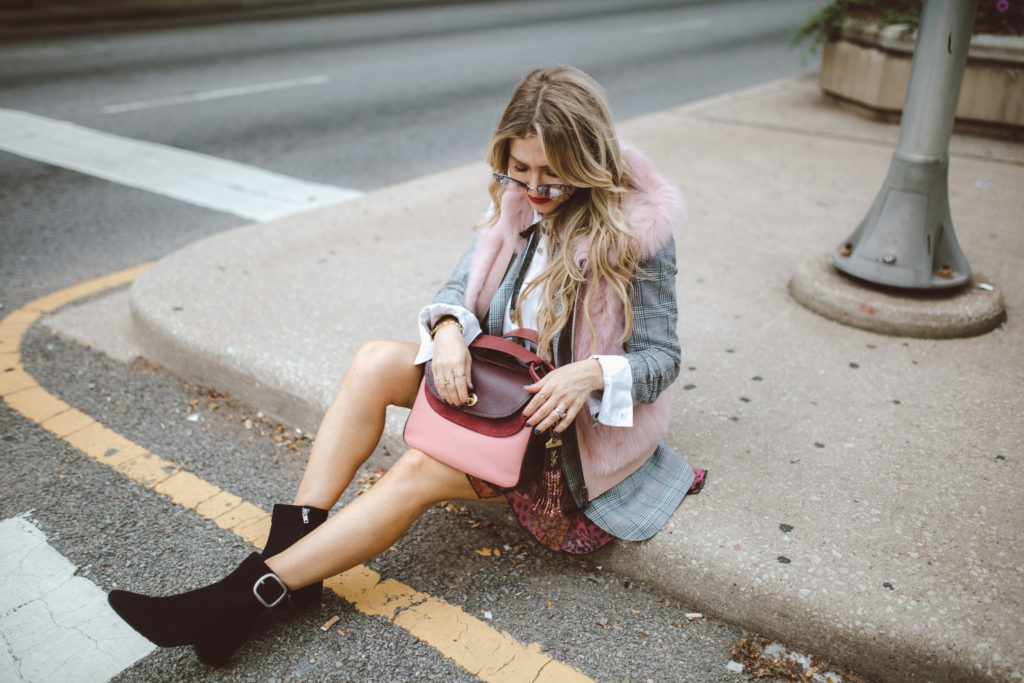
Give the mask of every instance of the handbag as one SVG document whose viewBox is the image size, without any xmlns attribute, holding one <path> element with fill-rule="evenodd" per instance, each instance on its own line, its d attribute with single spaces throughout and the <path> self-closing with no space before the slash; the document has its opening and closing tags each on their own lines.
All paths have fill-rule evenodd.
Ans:
<svg viewBox="0 0 1024 683">
<path fill-rule="evenodd" d="M 501 337 L 481 334 L 470 345 L 472 390 L 468 404 L 464 406 L 449 405 L 439 398 L 431 369 L 432 361 L 427 361 L 415 401 L 402 434 L 407 444 L 465 473 L 503 487 L 512 487 L 518 482 L 532 430 L 522 412 L 533 395 L 522 388 L 537 381 L 553 368 L 552 364 L 512 340 L 518 338 L 536 342 L 536 332 L 529 330 L 515 330 Z"/>
</svg>

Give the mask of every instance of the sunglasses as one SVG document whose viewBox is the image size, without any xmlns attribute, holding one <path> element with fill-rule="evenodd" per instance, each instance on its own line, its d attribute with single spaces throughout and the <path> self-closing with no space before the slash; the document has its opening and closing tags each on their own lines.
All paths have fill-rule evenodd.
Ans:
<svg viewBox="0 0 1024 683">
<path fill-rule="evenodd" d="M 512 184 L 520 186 L 528 191 L 532 189 L 542 198 L 558 198 L 564 195 L 566 196 L 574 189 L 570 185 L 558 183 L 541 184 L 535 187 L 511 177 L 500 173 L 494 173 L 493 177 L 501 186 L 508 186 Z"/>
</svg>

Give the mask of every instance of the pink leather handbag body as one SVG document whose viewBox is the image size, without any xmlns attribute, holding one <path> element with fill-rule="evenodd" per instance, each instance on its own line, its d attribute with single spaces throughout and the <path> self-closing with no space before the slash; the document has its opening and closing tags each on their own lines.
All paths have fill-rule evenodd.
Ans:
<svg viewBox="0 0 1024 683">
<path fill-rule="evenodd" d="M 431 361 L 427 362 L 415 402 L 404 429 L 404 438 L 407 444 L 459 470 L 502 487 L 513 487 L 518 481 L 532 429 L 521 412 L 532 397 L 522 386 L 532 384 L 553 368 L 551 364 L 509 338 L 536 340 L 536 331 L 515 330 L 504 337 L 481 335 L 468 347 L 472 356 L 471 377 L 474 389 L 467 406 L 451 406 L 438 397 L 431 369 Z"/>
</svg>

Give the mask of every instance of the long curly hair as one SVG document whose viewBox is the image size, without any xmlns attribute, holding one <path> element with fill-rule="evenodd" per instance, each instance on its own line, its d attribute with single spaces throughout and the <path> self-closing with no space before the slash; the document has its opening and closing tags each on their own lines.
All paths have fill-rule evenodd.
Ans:
<svg viewBox="0 0 1024 683">
<path fill-rule="evenodd" d="M 624 343 L 632 331 L 632 310 L 629 285 L 640 258 L 637 240 L 624 215 L 622 202 L 629 183 L 629 171 L 622 157 L 608 101 L 602 89 L 589 75 L 571 66 L 558 66 L 531 71 L 516 88 L 492 138 L 486 160 L 496 172 L 507 173 L 511 141 L 535 136 L 539 140 L 549 165 L 561 181 L 576 188 L 569 198 L 542 219 L 540 227 L 547 239 L 548 262 L 541 274 L 520 292 L 520 301 L 536 288 L 542 290 L 538 316 L 539 354 L 551 359 L 553 338 L 570 323 L 582 292 L 582 307 L 593 347 L 596 337 L 591 311 L 598 290 L 607 286 L 623 303 L 625 326 L 618 343 Z M 502 194 L 507 189 L 493 180 L 488 188 L 495 209 L 482 227 L 494 225 L 500 217 Z M 576 250 L 590 241 L 586 260 L 579 265 L 574 257 Z M 589 274 L 591 285 L 585 286 Z"/>
</svg>

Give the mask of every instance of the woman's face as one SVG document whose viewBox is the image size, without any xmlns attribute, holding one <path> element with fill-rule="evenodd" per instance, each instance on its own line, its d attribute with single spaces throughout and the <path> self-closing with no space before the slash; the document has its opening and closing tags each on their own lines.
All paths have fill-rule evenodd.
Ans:
<svg viewBox="0 0 1024 683">
<path fill-rule="evenodd" d="M 513 139 L 510 144 L 507 175 L 534 188 L 543 184 L 564 183 L 549 166 L 539 139 L 535 135 L 530 137 Z M 535 189 L 531 189 L 526 192 L 533 207 L 539 214 L 547 214 L 553 211 L 562 203 L 567 200 L 571 193 L 566 193 L 558 197 L 542 198 Z"/>
</svg>

